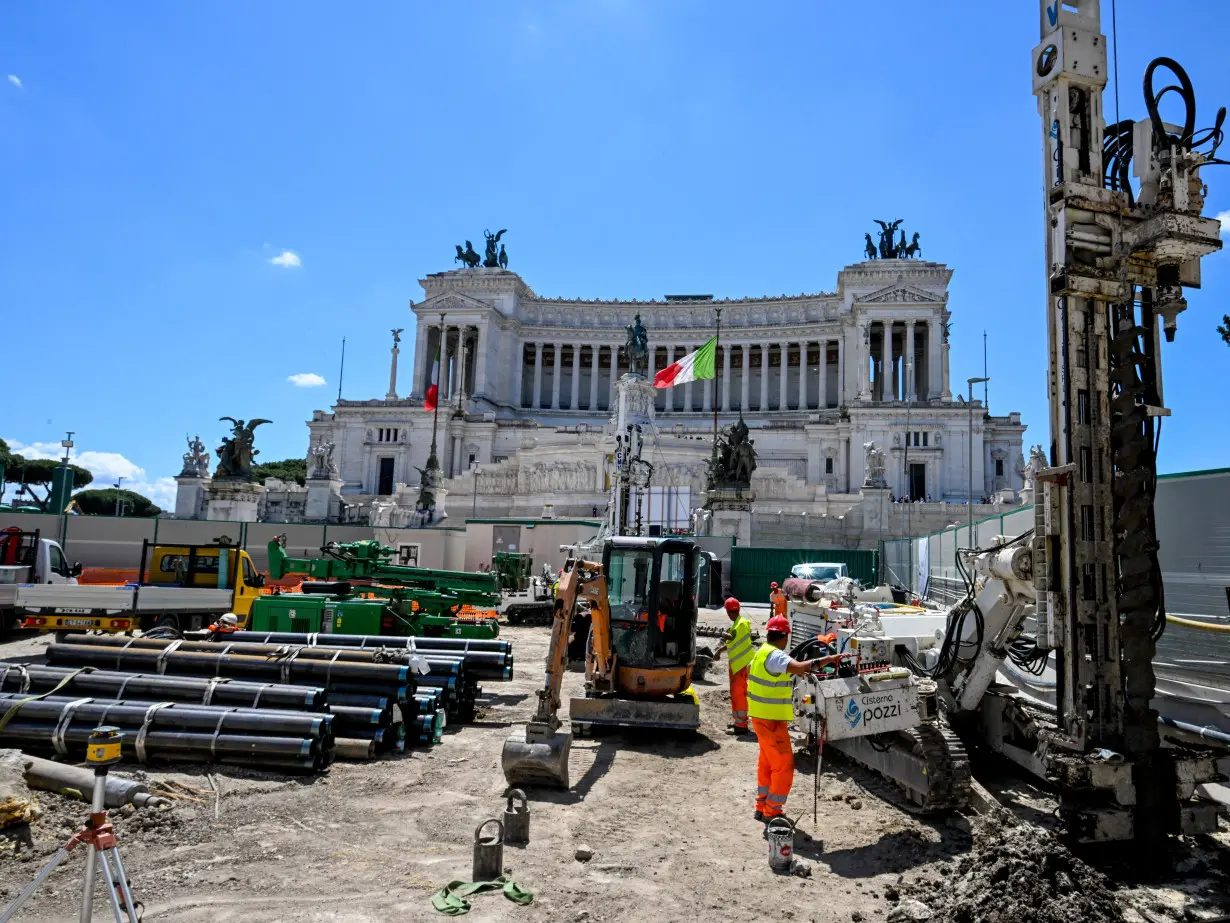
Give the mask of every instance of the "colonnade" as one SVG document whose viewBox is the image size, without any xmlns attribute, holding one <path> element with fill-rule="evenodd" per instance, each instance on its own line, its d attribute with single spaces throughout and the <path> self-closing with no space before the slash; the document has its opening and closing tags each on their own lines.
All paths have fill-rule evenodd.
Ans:
<svg viewBox="0 0 1230 923">
<path fill-rule="evenodd" d="M 715 359 L 717 378 L 699 380 L 659 391 L 656 405 L 661 412 L 712 412 L 716 398 L 720 412 L 835 408 L 844 403 L 845 341 L 835 338 L 720 344 Z M 608 410 L 614 405 L 614 383 L 627 367 L 621 344 L 578 345 L 556 341 L 536 340 L 526 342 L 520 355 L 521 371 L 513 380 L 521 385 L 515 397 L 522 409 L 561 410 Z M 648 378 L 704 344 L 686 341 L 678 345 L 650 344 Z"/>
</svg>

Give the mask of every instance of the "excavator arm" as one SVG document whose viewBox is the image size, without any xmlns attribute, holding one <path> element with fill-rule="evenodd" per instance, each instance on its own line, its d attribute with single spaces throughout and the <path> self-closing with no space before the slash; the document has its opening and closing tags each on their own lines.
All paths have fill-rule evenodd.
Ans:
<svg viewBox="0 0 1230 923">
<path fill-rule="evenodd" d="M 562 704 L 561 691 L 567 664 L 568 641 L 579 602 L 583 597 L 589 601 L 595 625 L 609 624 L 606 584 L 600 563 L 581 560 L 570 560 L 558 585 L 544 685 L 539 691 L 536 712 L 523 731 L 517 730 L 506 740 L 502 755 L 502 766 L 508 783 L 513 786 L 549 785 L 564 788 L 569 786 L 568 763 L 572 734 L 560 731 L 561 724 L 558 713 Z M 607 664 L 607 676 L 614 665 L 609 648 L 609 630 L 594 630 L 594 661 Z"/>
</svg>

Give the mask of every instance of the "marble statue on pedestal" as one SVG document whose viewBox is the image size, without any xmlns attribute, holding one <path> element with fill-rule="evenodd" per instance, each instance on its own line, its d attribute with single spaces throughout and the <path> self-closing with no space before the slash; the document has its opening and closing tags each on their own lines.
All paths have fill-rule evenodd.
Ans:
<svg viewBox="0 0 1230 923">
<path fill-rule="evenodd" d="M 254 429 L 260 424 L 273 422 L 266 419 L 253 419 L 245 425 L 245 420 L 222 416 L 219 420 L 229 420 L 233 425 L 231 438 L 224 438 L 221 445 L 216 451 L 220 462 L 214 474 L 214 479 L 225 478 L 235 480 L 251 481 L 254 456 L 260 452 L 254 448 Z"/>
<path fill-rule="evenodd" d="M 866 473 L 863 486 L 871 488 L 887 488 L 888 486 L 885 476 L 885 458 L 883 450 L 879 449 L 874 441 L 864 443 Z"/>
</svg>

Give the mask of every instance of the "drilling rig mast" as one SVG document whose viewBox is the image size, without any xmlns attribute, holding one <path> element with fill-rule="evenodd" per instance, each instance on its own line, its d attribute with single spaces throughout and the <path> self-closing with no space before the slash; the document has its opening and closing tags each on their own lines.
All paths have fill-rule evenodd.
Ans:
<svg viewBox="0 0 1230 923">
<path fill-rule="evenodd" d="M 1160 841 L 1168 834 L 1216 829 L 1215 813 L 1190 800 L 1194 786 L 1212 771 L 1207 756 L 1180 748 L 1161 748 L 1153 697 L 1155 644 L 1166 623 L 1154 517 L 1157 447 L 1163 418 L 1170 415 L 1162 399 L 1162 341 L 1173 341 L 1186 287 L 1199 287 L 1201 258 L 1220 249 L 1219 221 L 1201 216 L 1206 194 L 1199 168 L 1214 162 L 1226 110 L 1221 108 L 1213 128 L 1197 131 L 1194 93 L 1185 71 L 1170 58 L 1157 58 L 1143 77 L 1147 119 L 1106 124 L 1102 99 L 1108 76 L 1106 38 L 1100 31 L 1100 0 L 1039 0 L 1041 41 L 1033 51 L 1032 76 L 1042 126 L 1050 415 L 1050 465 L 1040 473 L 1033 550 L 1039 649 L 1054 651 L 1058 676 L 1058 728 L 1045 733 L 1039 756 L 1067 792 L 1062 808 L 1071 829 L 1082 839 Z M 1170 91 L 1179 94 L 1185 112 L 1182 126 L 1163 123 L 1158 102 Z M 1157 71 L 1173 72 L 1178 84 L 1154 91 Z"/>
</svg>

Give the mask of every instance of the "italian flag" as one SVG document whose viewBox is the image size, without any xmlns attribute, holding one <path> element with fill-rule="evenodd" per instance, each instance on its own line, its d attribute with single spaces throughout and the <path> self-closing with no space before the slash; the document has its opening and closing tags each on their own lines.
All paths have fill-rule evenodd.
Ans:
<svg viewBox="0 0 1230 923">
<path fill-rule="evenodd" d="M 685 356 L 658 372 L 653 383 L 655 388 L 665 388 L 695 380 L 715 378 L 716 335 L 697 350 Z"/>
<path fill-rule="evenodd" d="M 440 362 L 440 351 L 438 347 L 435 355 L 430 379 L 430 383 L 425 396 L 425 401 L 424 408 L 427 412 L 431 412 L 435 410 L 437 406 L 438 394 L 438 378 Z"/>
</svg>

